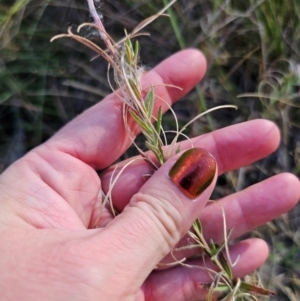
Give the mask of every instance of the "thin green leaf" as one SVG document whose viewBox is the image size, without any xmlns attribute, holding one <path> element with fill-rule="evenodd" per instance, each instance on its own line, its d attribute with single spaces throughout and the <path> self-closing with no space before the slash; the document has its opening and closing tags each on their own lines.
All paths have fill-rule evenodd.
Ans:
<svg viewBox="0 0 300 301">
<path fill-rule="evenodd" d="M 136 40 L 135 44 L 134 59 L 135 62 L 137 63 L 139 55 L 140 47 L 138 40 L 137 42 Z"/>
<path fill-rule="evenodd" d="M 127 62 L 131 65 L 133 64 L 135 55 L 132 44 L 130 39 L 126 39 L 125 44 L 125 53 Z"/>
<path fill-rule="evenodd" d="M 166 161 L 166 159 L 165 159 L 162 147 L 161 143 L 158 143 L 158 147 L 163 159 L 163 163 L 167 162 Z"/>
<path fill-rule="evenodd" d="M 210 246 L 212 255 L 214 255 L 218 254 L 219 250 L 219 248 L 217 244 L 211 239 L 210 242 Z"/>
<path fill-rule="evenodd" d="M 128 38 L 126 42 L 129 48 L 131 53 L 134 54 L 134 52 L 131 40 Z"/>
<path fill-rule="evenodd" d="M 197 218 L 193 224 L 193 229 L 199 238 L 200 236 L 201 238 L 203 231 L 203 230 L 201 222 L 199 218 Z"/>
<path fill-rule="evenodd" d="M 255 294 L 266 296 L 272 296 L 276 295 L 275 292 L 269 290 L 261 287 L 259 287 L 255 285 L 248 283 L 242 281 L 240 285 L 240 290 L 250 293 Z"/>
<path fill-rule="evenodd" d="M 129 78 L 128 81 L 133 91 L 138 99 L 141 99 L 142 96 L 141 93 L 136 84 L 133 80 Z"/>
<path fill-rule="evenodd" d="M 131 116 L 134 120 L 142 129 L 143 131 L 144 129 L 145 133 L 149 134 L 150 136 L 153 135 L 153 131 L 152 130 L 148 125 L 148 124 L 143 121 L 133 110 L 131 110 L 129 111 Z"/>
<path fill-rule="evenodd" d="M 220 251 L 218 258 L 219 256 L 219 260 L 224 270 L 229 278 L 229 279 L 233 279 L 233 276 L 231 268 L 223 253 L 221 252 Z"/>
<path fill-rule="evenodd" d="M 126 60 L 128 64 L 131 64 L 132 58 L 131 54 L 130 47 L 129 48 L 127 41 L 129 40 L 126 40 L 125 47 L 125 54 Z"/>
<path fill-rule="evenodd" d="M 161 131 L 162 117 L 162 107 L 159 107 L 157 119 L 156 126 L 157 135 L 159 136 Z"/>
<path fill-rule="evenodd" d="M 159 151 L 158 148 L 147 141 L 145 143 L 148 149 L 155 153 L 156 155 Z"/>
<path fill-rule="evenodd" d="M 148 118 L 151 119 L 152 117 L 154 106 L 154 89 L 152 85 L 148 92 L 145 98 L 145 105 Z"/>
<path fill-rule="evenodd" d="M 164 159 L 162 155 L 158 149 L 158 148 L 152 145 L 147 141 L 145 143 L 149 150 L 151 150 L 154 154 L 158 160 L 161 165 L 164 163 Z"/>
</svg>

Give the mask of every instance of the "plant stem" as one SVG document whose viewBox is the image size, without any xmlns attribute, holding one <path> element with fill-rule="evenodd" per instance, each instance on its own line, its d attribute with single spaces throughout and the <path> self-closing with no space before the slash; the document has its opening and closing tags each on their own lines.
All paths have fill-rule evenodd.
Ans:
<svg viewBox="0 0 300 301">
<path fill-rule="evenodd" d="M 106 45 L 112 55 L 115 56 L 115 51 L 111 42 L 107 37 L 106 31 L 100 18 L 97 12 L 94 4 L 94 0 L 87 0 L 88 5 L 90 13 L 95 23 L 100 30 L 100 35 L 102 39 Z"/>
</svg>

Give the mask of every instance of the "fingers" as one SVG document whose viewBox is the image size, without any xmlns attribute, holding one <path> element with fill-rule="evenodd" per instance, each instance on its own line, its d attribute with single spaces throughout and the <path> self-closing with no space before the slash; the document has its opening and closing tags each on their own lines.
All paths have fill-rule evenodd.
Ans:
<svg viewBox="0 0 300 301">
<path fill-rule="evenodd" d="M 146 301 L 159 301 L 168 300 L 179 301 L 183 300 L 190 301 L 204 300 L 208 291 L 208 290 L 205 284 L 210 284 L 213 279 L 213 275 L 208 273 L 206 268 L 214 268 L 211 262 L 207 261 L 204 264 L 202 260 L 197 260 L 189 261 L 186 263 L 189 267 L 180 266 L 180 265 L 175 268 L 152 273 L 143 286 Z M 234 278 L 242 277 L 250 273 L 262 265 L 268 256 L 268 248 L 265 242 L 259 239 L 249 239 L 230 247 L 230 255 L 233 262 L 234 262 L 238 259 L 237 263 L 232 269 Z"/>
<path fill-rule="evenodd" d="M 212 240 L 220 244 L 224 241 L 224 219 L 222 214 L 222 210 L 224 211 L 226 220 L 226 233 L 231 230 L 230 240 L 234 239 L 270 221 L 293 208 L 299 200 L 300 196 L 300 184 L 298 178 L 289 173 L 285 173 L 273 177 L 252 186 L 244 190 L 225 197 L 220 200 L 208 204 L 203 210 L 199 216 L 203 227 L 203 233 L 207 240 Z M 185 247 L 191 243 L 191 238 L 187 235 L 182 239 L 173 252 L 173 255 L 179 260 L 185 258 L 194 256 L 200 252 L 200 248 L 192 248 L 188 249 Z M 170 254 L 164 258 L 163 263 L 169 263 L 175 261 Z M 161 268 L 165 268 L 162 264 Z"/>
<path fill-rule="evenodd" d="M 208 200 L 216 180 L 216 167 L 214 158 L 204 150 L 199 150 L 201 156 L 191 157 L 189 152 L 185 152 L 178 160 L 178 156 L 171 158 L 158 170 L 131 200 L 126 209 L 105 227 L 105 231 L 100 232 L 94 239 L 92 244 L 97 246 L 100 257 L 102 253 L 114 254 L 113 262 L 111 262 L 112 273 L 116 273 L 117 283 L 123 283 L 125 279 L 118 279 L 119 275 L 118 270 L 123 269 L 124 263 L 132 263 L 126 274 L 127 279 L 141 279 L 137 285 L 141 285 L 148 275 L 162 258 L 171 251 L 179 240 L 187 231 Z"/>
<path fill-rule="evenodd" d="M 244 190 L 223 198 L 217 202 L 207 206 L 203 211 L 200 216 L 203 225 L 205 236 L 211 238 L 217 242 L 223 241 L 222 230 L 222 220 L 221 207 L 225 211 L 227 228 L 233 230 L 231 238 L 235 238 L 277 217 L 293 208 L 299 200 L 300 196 L 300 186 L 299 179 L 293 175 L 288 173 L 283 173 L 256 184 Z M 218 227 L 215 225 L 221 225 Z"/>
<path fill-rule="evenodd" d="M 51 149 L 58 149 L 61 151 L 77 158 L 88 164 L 96 169 L 102 169 L 110 165 L 123 154 L 123 153 L 132 143 L 126 132 L 123 121 L 123 115 L 122 102 L 115 94 L 111 94 L 102 101 L 79 116 L 65 127 L 46 143 L 46 146 Z M 142 82 L 143 88 L 147 90 L 151 85 L 155 87 L 156 100 L 154 112 L 158 110 L 161 105 L 164 112 L 169 108 L 161 99 L 170 105 L 182 97 L 187 93 L 200 81 L 204 74 L 206 69 L 206 62 L 204 57 L 199 51 L 190 49 L 178 53 L 167 59 L 152 70 L 144 75 Z M 129 126 L 133 129 L 132 123 L 129 119 Z M 171 87 L 165 85 L 171 85 L 179 88 Z"/>
<path fill-rule="evenodd" d="M 273 177 L 252 186 L 244 190 L 229 196 L 225 197 L 218 201 L 208 204 L 203 210 L 200 215 L 200 219 L 202 223 L 204 235 L 208 241 L 211 239 L 220 244 L 224 239 L 222 208 L 225 212 L 227 232 L 232 229 L 230 239 L 236 238 L 259 226 L 264 224 L 286 212 L 293 208 L 299 200 L 300 196 L 300 184 L 298 178 L 288 173 L 284 173 Z M 185 236 L 172 252 L 173 256 L 167 255 L 162 262 L 166 264 L 174 262 L 174 256 L 179 260 L 197 255 L 202 252 L 200 248 L 186 248 L 186 246 L 191 244 L 191 237 Z M 166 268 L 166 265 L 160 265 L 159 268 Z"/>
<path fill-rule="evenodd" d="M 88 227 L 95 209 L 101 198 L 101 184 L 95 169 L 103 168 L 109 165 L 119 157 L 131 144 L 124 127 L 122 116 L 122 103 L 113 93 L 100 103 L 85 112 L 71 122 L 51 139 L 44 144 L 30 152 L 26 156 L 16 163 L 5 173 L 7 181 L 1 176 L 8 186 L 14 186 L 16 181 L 25 187 L 20 191 L 13 191 L 21 201 L 21 211 L 29 206 L 31 210 L 27 210 L 29 216 L 26 220 L 34 221 L 35 226 L 42 227 L 49 225 L 73 227 Z M 143 76 L 143 86 L 146 90 L 150 85 L 154 85 L 157 96 L 164 99 L 167 103 L 171 104 L 180 98 L 193 88 L 204 75 L 206 64 L 204 57 L 198 50 L 186 50 L 171 57 Z M 161 104 L 165 112 L 168 106 L 157 98 L 156 108 Z M 167 84 L 179 86 L 182 90 L 165 86 Z M 33 181 L 39 184 L 32 186 Z M 43 201 L 41 203 L 41 193 Z"/>
<path fill-rule="evenodd" d="M 254 120 L 251 121 L 227 127 L 199 137 L 192 139 L 194 146 L 204 148 L 210 152 L 216 158 L 219 170 L 219 174 L 250 164 L 270 154 L 277 148 L 280 138 L 278 129 L 274 123 L 266 120 Z M 114 187 L 112 195 L 115 205 L 118 210 L 122 210 L 126 205 L 130 199 L 139 189 L 145 182 L 147 175 L 152 173 L 151 167 L 145 162 L 139 161 L 127 167 L 122 174 Z M 102 186 L 104 191 L 108 191 L 109 183 L 113 168 L 101 174 Z M 191 147 L 188 141 L 180 144 L 182 150 L 186 149 Z"/>
</svg>

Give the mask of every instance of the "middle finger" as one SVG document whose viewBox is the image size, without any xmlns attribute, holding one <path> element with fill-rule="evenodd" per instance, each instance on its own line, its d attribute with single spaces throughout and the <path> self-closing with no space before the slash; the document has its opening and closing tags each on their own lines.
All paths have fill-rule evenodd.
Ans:
<svg viewBox="0 0 300 301">
<path fill-rule="evenodd" d="M 192 139 L 194 147 L 204 148 L 212 154 L 216 159 L 219 170 L 219 174 L 250 164 L 270 154 L 277 148 L 280 138 L 278 128 L 272 122 L 265 120 L 254 120 L 236 125 L 230 126 L 196 138 Z M 128 166 L 120 175 L 112 191 L 112 201 L 116 209 L 120 212 L 127 205 L 133 195 L 138 192 L 149 176 L 153 171 L 152 167 L 147 162 L 139 160 Z M 102 173 L 101 176 L 103 191 L 106 193 L 109 189 L 110 182 L 114 167 L 112 167 Z M 189 141 L 181 142 L 181 150 L 187 149 L 191 147 Z M 117 175 L 121 167 L 122 163 L 114 174 Z"/>
</svg>

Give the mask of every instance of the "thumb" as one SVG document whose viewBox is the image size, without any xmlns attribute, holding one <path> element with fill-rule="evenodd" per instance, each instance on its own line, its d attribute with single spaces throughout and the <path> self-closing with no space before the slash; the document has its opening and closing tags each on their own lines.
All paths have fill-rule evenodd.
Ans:
<svg viewBox="0 0 300 301">
<path fill-rule="evenodd" d="M 135 279 L 135 285 L 141 285 L 155 267 L 177 244 L 181 237 L 185 235 L 194 221 L 199 215 L 211 195 L 216 179 L 216 161 L 205 149 L 193 148 L 180 155 L 176 155 L 166 162 L 143 186 L 138 193 L 133 196 L 130 202 L 125 208 L 123 212 L 119 215 L 99 233 L 98 240 L 106 254 L 113 254 L 110 259 L 113 276 L 121 275 L 120 271 L 126 269 L 126 279 Z M 124 279 L 120 279 L 122 283 L 124 283 Z"/>
</svg>

